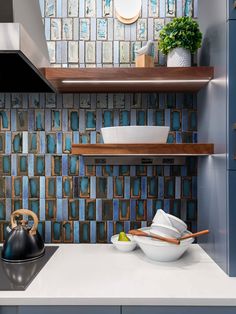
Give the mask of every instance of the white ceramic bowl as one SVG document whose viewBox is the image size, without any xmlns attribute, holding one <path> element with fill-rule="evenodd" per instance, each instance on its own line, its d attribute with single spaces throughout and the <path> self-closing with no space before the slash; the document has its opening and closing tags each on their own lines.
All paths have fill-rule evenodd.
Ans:
<svg viewBox="0 0 236 314">
<path fill-rule="evenodd" d="M 150 259 L 155 261 L 162 262 L 172 262 L 178 260 L 187 250 L 195 239 L 192 238 L 184 240 L 178 245 L 167 243 L 165 242 L 144 237 L 140 237 L 134 236 L 134 238 L 137 243 L 146 256 Z M 149 233 L 149 228 L 142 228 L 141 230 L 146 232 Z M 186 231 L 185 234 L 192 234 L 188 231 Z"/>
<path fill-rule="evenodd" d="M 131 143 L 129 144 L 142 143 L 166 143 L 168 135 L 170 128 L 167 126 L 119 126 L 117 127 L 111 127 L 101 128 L 102 137 L 105 144 L 124 144 Z"/>
<path fill-rule="evenodd" d="M 118 241 L 119 235 L 120 234 L 116 234 L 111 237 L 111 241 L 116 248 L 120 251 L 125 252 L 129 252 L 133 251 L 136 247 L 137 244 L 133 236 L 128 234 L 127 235 L 131 241 Z"/>
<path fill-rule="evenodd" d="M 187 230 L 187 226 L 186 223 L 177 217 L 169 214 L 166 214 L 170 221 L 173 227 L 175 228 L 182 234 Z"/>
<path fill-rule="evenodd" d="M 181 237 L 181 233 L 175 228 L 174 227 L 160 224 L 153 223 L 151 226 L 150 233 L 154 235 L 158 235 L 164 237 L 175 238 L 179 238 Z"/>
<path fill-rule="evenodd" d="M 158 209 L 153 219 L 153 223 L 158 224 L 169 226 L 173 226 L 172 225 L 169 218 L 165 212 L 161 209 Z"/>
</svg>

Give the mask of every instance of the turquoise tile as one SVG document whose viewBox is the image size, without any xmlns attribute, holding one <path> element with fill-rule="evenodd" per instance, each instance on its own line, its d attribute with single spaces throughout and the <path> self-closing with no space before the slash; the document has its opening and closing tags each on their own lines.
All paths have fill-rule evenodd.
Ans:
<svg viewBox="0 0 236 314">
<path fill-rule="evenodd" d="M 106 220 L 104 221 L 111 220 L 109 221 L 113 220 L 113 201 L 111 200 L 103 200 L 102 203 L 102 220 Z"/>
<path fill-rule="evenodd" d="M 57 110 L 52 110 L 52 129 L 53 131 L 57 130 L 61 130 L 61 124 L 62 126 L 61 117 L 61 111 Z"/>
<path fill-rule="evenodd" d="M 96 184 L 96 194 L 97 198 L 107 198 L 107 178 L 105 177 L 97 177 Z"/>
<path fill-rule="evenodd" d="M 23 175 L 27 175 L 28 171 L 28 157 L 26 156 L 19 156 L 19 160 L 18 167 L 19 174 Z"/>
<path fill-rule="evenodd" d="M 137 205 L 136 210 L 136 220 L 138 221 L 142 221 L 146 220 L 146 215 L 147 217 L 146 210 L 146 201 L 144 200 L 139 200 L 138 202 L 137 200 L 136 207 Z"/>
<path fill-rule="evenodd" d="M 3 199 L 1 199 L 0 202 L 0 220 L 5 220 L 6 218 L 5 204 L 5 200 Z"/>
<path fill-rule="evenodd" d="M 131 177 L 131 182 L 130 180 L 131 188 L 131 197 L 134 198 L 140 198 L 141 196 L 141 178 L 139 177 Z"/>
<path fill-rule="evenodd" d="M 47 178 L 46 181 L 47 179 L 46 184 L 46 197 L 48 198 L 52 198 L 56 197 L 56 182 L 55 178 Z"/>
<path fill-rule="evenodd" d="M 104 127 L 111 127 L 113 124 L 113 115 L 112 111 L 106 111 L 108 110 L 104 111 Z"/>
<path fill-rule="evenodd" d="M 22 195 L 22 178 L 16 178 L 16 177 L 12 180 L 14 180 L 13 183 L 13 197 L 20 198 Z"/>
<path fill-rule="evenodd" d="M 73 200 L 69 200 L 68 209 L 68 219 L 71 220 L 78 220 L 79 218 L 79 201 L 74 199 Z"/>
<path fill-rule="evenodd" d="M 37 153 L 39 148 L 38 147 L 38 137 L 37 133 L 29 133 L 28 136 L 28 145 L 29 153 Z"/>
<path fill-rule="evenodd" d="M 130 112 L 128 111 L 121 111 L 120 114 L 120 126 L 126 126 L 130 125 Z"/>
<path fill-rule="evenodd" d="M 51 220 L 56 218 L 56 201 L 54 200 L 46 200 L 46 218 L 47 220 Z"/>
<path fill-rule="evenodd" d="M 128 200 L 120 200 L 119 203 L 119 220 L 129 220 L 130 218 L 130 201 Z"/>
<path fill-rule="evenodd" d="M 175 178 L 173 177 L 165 177 L 164 182 L 165 180 L 165 193 L 164 195 L 166 199 L 173 198 L 175 197 Z"/>
<path fill-rule="evenodd" d="M 86 220 L 96 220 L 96 200 L 86 200 L 85 217 Z"/>
<path fill-rule="evenodd" d="M 63 232 L 64 230 L 63 235 L 64 235 L 63 238 L 63 242 L 68 243 L 74 242 L 73 241 L 73 224 L 70 222 L 65 222 L 63 225 Z"/>
<path fill-rule="evenodd" d="M 5 151 L 5 134 L 4 133 L 0 133 L 0 153 L 4 153 Z"/>
<path fill-rule="evenodd" d="M 44 111 L 42 110 L 36 110 L 35 113 L 35 130 L 38 131 L 43 131 L 45 128 L 44 113 Z"/>
<path fill-rule="evenodd" d="M 106 223 L 104 222 L 97 222 L 96 227 L 96 232 L 97 230 L 96 235 L 97 235 L 96 239 L 97 243 L 103 243 L 107 241 L 107 240 Z"/>
<path fill-rule="evenodd" d="M 86 129 L 90 130 L 94 130 L 96 127 L 96 115 L 95 111 L 86 111 Z"/>
<path fill-rule="evenodd" d="M 74 241 L 75 243 L 79 243 L 79 221 L 74 221 Z"/>
<path fill-rule="evenodd" d="M 39 198 L 39 191 L 40 193 L 39 184 L 39 178 L 29 178 L 29 192 L 30 198 Z"/>
<path fill-rule="evenodd" d="M 171 130 L 173 131 L 177 131 L 181 130 L 181 111 L 174 111 L 174 109 L 171 113 Z"/>
<path fill-rule="evenodd" d="M 62 227 L 60 222 L 53 222 L 52 225 L 52 242 L 61 242 Z"/>
<path fill-rule="evenodd" d="M 55 154 L 56 152 L 56 134 L 48 134 L 46 135 L 47 141 L 47 153 L 51 154 Z"/>
<path fill-rule="evenodd" d="M 89 243 L 90 241 L 90 226 L 89 222 L 80 222 L 79 233 L 80 231 L 80 243 Z"/>
<path fill-rule="evenodd" d="M 158 178 L 156 177 L 149 177 L 148 180 L 148 197 L 151 198 L 157 198 L 158 196 Z"/>
<path fill-rule="evenodd" d="M 114 197 L 117 198 L 123 198 L 124 184 L 123 177 L 114 177 Z"/>
<path fill-rule="evenodd" d="M 146 125 L 146 111 L 137 111 L 137 125 L 142 126 Z"/>
<path fill-rule="evenodd" d="M 44 156 L 35 156 L 35 175 L 40 176 L 44 176 L 45 174 L 45 161 Z"/>
<path fill-rule="evenodd" d="M 2 173 L 5 175 L 10 175 L 11 173 L 11 157 L 9 156 L 2 156 Z"/>
<path fill-rule="evenodd" d="M 79 178 L 79 193 L 80 197 L 89 197 L 90 189 L 89 190 L 90 185 L 90 181 L 88 177 L 81 177 L 83 178 Z"/>
<path fill-rule="evenodd" d="M 29 200 L 29 209 L 32 210 L 39 218 L 39 199 L 35 199 L 37 200 Z"/>
<path fill-rule="evenodd" d="M 157 110 L 156 113 L 156 121 L 155 125 L 159 126 L 163 126 L 165 125 L 165 121 L 164 110 Z"/>
<path fill-rule="evenodd" d="M 13 153 L 21 153 L 22 151 L 22 133 L 17 133 L 13 134 L 13 140 L 12 145 Z"/>
<path fill-rule="evenodd" d="M 71 111 L 70 114 L 70 126 L 72 131 L 78 131 L 79 129 L 79 115 L 77 111 Z"/>
<path fill-rule="evenodd" d="M 0 111 L 1 125 L 1 129 L 4 130 L 9 130 L 10 126 L 10 123 L 9 112 L 5 111 Z"/>
</svg>

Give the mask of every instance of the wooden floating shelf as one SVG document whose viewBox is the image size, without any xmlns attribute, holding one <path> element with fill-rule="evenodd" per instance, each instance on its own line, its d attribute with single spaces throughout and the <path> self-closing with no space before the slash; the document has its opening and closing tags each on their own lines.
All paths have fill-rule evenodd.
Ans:
<svg viewBox="0 0 236 314">
<path fill-rule="evenodd" d="M 211 67 L 186 67 L 170 68 L 166 67 L 146 68 L 55 68 L 51 67 L 42 69 L 45 77 L 59 93 L 63 93 L 92 92 L 97 93 L 101 92 L 105 93 L 136 92 L 197 92 L 202 88 L 207 85 L 214 75 L 214 69 Z"/>
<path fill-rule="evenodd" d="M 152 156 L 205 156 L 209 155 L 214 154 L 214 144 L 127 144 L 72 144 L 72 154 L 78 155 L 89 156 Z"/>
</svg>

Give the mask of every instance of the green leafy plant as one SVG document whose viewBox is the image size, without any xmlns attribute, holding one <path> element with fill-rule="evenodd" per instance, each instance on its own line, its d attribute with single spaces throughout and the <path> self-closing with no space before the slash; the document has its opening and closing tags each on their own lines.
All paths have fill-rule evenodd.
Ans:
<svg viewBox="0 0 236 314">
<path fill-rule="evenodd" d="M 193 53 L 199 48 L 201 47 L 202 33 L 200 32 L 198 23 L 190 17 L 182 17 L 178 18 L 175 18 L 162 29 L 160 33 L 159 46 L 159 50 L 164 54 L 168 54 L 173 48 L 181 47 L 186 49 Z"/>
</svg>

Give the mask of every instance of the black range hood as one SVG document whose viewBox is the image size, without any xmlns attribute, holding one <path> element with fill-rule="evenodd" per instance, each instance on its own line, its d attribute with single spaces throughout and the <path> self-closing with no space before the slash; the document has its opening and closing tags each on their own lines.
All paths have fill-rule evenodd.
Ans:
<svg viewBox="0 0 236 314">
<path fill-rule="evenodd" d="M 50 66 L 49 58 L 40 9 L 38 0 L 0 0 L 0 92 L 12 92 L 16 93 L 21 92 L 56 92 L 52 86 L 45 78 L 40 69 L 46 67 Z"/>
</svg>

